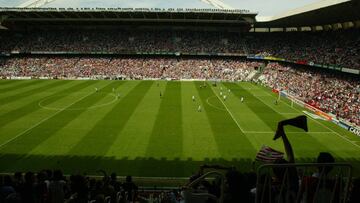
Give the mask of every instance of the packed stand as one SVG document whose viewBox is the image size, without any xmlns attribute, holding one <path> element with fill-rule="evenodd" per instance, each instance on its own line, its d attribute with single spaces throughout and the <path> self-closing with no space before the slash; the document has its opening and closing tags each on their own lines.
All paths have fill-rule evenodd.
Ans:
<svg viewBox="0 0 360 203">
<path fill-rule="evenodd" d="M 0 32 L 0 39 L 8 42 L 0 45 L 0 51 L 5 53 L 10 51 L 19 52 L 66 52 L 89 53 L 99 52 L 110 53 L 133 53 L 154 52 L 207 53 L 237 53 L 244 54 L 244 48 L 241 44 L 237 43 L 242 37 L 220 32 L 177 31 L 135 30 L 134 31 L 118 30 L 80 30 L 72 31 L 64 30 L 50 31 L 37 31 L 13 33 L 11 32 Z"/>
<path fill-rule="evenodd" d="M 249 62 L 230 59 L 197 59 L 175 58 L 121 58 L 99 57 L 75 57 L 71 58 L 53 57 L 23 57 L 21 58 L 12 58 L 0 60 L 0 77 L 29 77 L 74 78 L 78 77 L 95 78 L 107 78 L 142 79 L 158 78 L 157 79 L 165 78 L 176 79 L 216 79 L 236 81 L 241 80 L 246 80 L 247 76 L 257 67 L 262 65 L 258 62 Z"/>
<path fill-rule="evenodd" d="M 245 37 L 246 45 L 249 53 L 264 56 L 273 56 L 299 62 L 300 63 L 310 63 L 310 62 L 322 65 L 329 65 L 355 69 L 360 69 L 360 29 L 351 29 L 349 30 L 315 32 L 284 32 L 262 33 L 253 33 Z"/>
<path fill-rule="evenodd" d="M 331 113 L 337 116 L 357 125 L 360 125 L 360 81 L 358 76 L 353 76 L 314 69 L 306 68 L 295 68 L 281 65 L 277 63 L 269 63 L 263 73 L 263 82 L 274 89 L 285 90 L 299 99 L 328 113 Z"/>
<path fill-rule="evenodd" d="M 130 201 L 137 199 L 138 192 L 138 188 L 129 175 L 123 183 L 117 180 L 117 176 L 114 172 L 111 176 L 104 175 L 101 179 L 97 179 L 81 175 L 72 175 L 68 177 L 65 177 L 60 170 L 44 170 L 37 173 L 29 172 L 25 173 L 17 172 L 12 176 L 8 175 L 4 175 L 0 176 L 0 202 L 8 203 L 12 202 L 21 203 L 64 203 L 62 202 L 74 203 L 103 202 L 113 203 L 123 201 L 123 202 Z"/>
<path fill-rule="evenodd" d="M 39 31 L 33 30 L 30 32 L 0 32 L 0 40 L 7 43 L 1 43 L 0 48 L 0 53 L 19 52 L 47 52 L 106 53 L 141 53 L 148 52 L 157 53 L 162 52 L 184 54 L 234 54 L 251 55 L 272 56 L 302 63 L 316 63 L 314 64 L 337 66 L 355 69 L 360 69 L 360 30 L 354 29 L 334 31 L 308 32 L 237 33 L 233 32 L 205 31 L 188 31 L 152 30 L 154 29 L 142 30 L 72 30 Z"/>
</svg>

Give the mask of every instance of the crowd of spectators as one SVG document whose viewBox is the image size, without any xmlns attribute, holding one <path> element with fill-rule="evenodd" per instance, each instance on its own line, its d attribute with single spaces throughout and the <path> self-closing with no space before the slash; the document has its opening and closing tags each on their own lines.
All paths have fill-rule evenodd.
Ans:
<svg viewBox="0 0 360 203">
<path fill-rule="evenodd" d="M 256 68 L 262 65 L 258 62 L 249 62 L 230 59 L 199 59 L 177 58 L 120 58 L 98 57 L 75 57 L 71 58 L 55 57 L 24 57 L 20 58 L 11 58 L 0 61 L 0 77 L 58 77 L 56 78 L 65 77 L 69 78 L 74 77 L 99 77 L 137 79 L 161 78 L 180 79 L 203 79 L 240 80 L 245 80 L 248 75 Z"/>
<path fill-rule="evenodd" d="M 125 203 L 129 202 L 168 203 L 179 203 L 192 202 L 201 203 L 197 201 L 185 201 L 191 199 L 191 194 L 186 192 L 188 188 L 193 192 L 197 193 L 201 191 L 219 197 L 221 194 L 219 179 L 213 179 L 213 181 L 203 180 L 190 188 L 181 185 L 172 189 L 158 189 L 156 187 L 139 188 L 133 181 L 131 176 L 127 176 L 123 182 L 120 182 L 115 172 L 108 176 L 105 174 L 97 177 L 84 175 L 76 175 L 64 176 L 61 170 L 43 170 L 37 173 L 29 172 L 23 173 L 18 171 L 12 175 L 0 175 L 0 202 L 3 203 L 90 203 Z M 225 193 L 225 202 L 234 202 L 240 200 L 246 200 L 246 202 L 254 201 L 254 196 L 250 194 L 250 189 L 256 187 L 256 173 L 241 173 L 235 169 L 231 169 L 226 174 L 227 183 Z M 190 183 L 204 174 L 202 166 L 200 171 L 190 177 L 188 182 Z M 209 202 L 206 197 L 202 198 L 205 202 Z"/>
<path fill-rule="evenodd" d="M 296 61 L 304 63 L 314 63 L 324 65 L 338 66 L 347 68 L 360 69 L 360 30 L 355 28 L 347 30 L 314 32 L 298 32 L 244 33 L 212 31 L 150 30 L 115 30 L 111 29 L 103 30 L 47 30 L 23 32 L 0 32 L 0 40 L 5 43 L 0 43 L 0 53 L 17 52 L 66 52 L 89 53 L 93 52 L 116 53 L 168 52 L 181 54 L 184 53 L 194 54 L 209 53 L 255 55 L 284 58 L 291 61 Z"/>
<path fill-rule="evenodd" d="M 344 118 L 350 122 L 360 125 L 360 82 L 359 77 L 346 75 L 312 68 L 305 68 L 301 67 L 295 68 L 282 65 L 278 63 L 269 63 L 263 73 L 263 83 L 275 89 L 281 90 L 285 90 L 299 99 L 328 113 L 332 113 L 340 118 Z"/>
<path fill-rule="evenodd" d="M 66 202 L 71 203 L 87 203 L 91 201 L 98 203 L 109 202 L 121 202 L 132 201 L 138 198 L 138 187 L 132 180 L 131 176 L 127 176 L 124 182 L 119 181 L 115 173 L 113 173 L 109 176 L 105 175 L 97 179 L 92 177 L 81 175 L 72 175 L 68 177 L 64 176 L 61 170 L 43 170 L 37 173 L 29 172 L 25 173 L 17 172 L 12 176 L 8 175 L 4 175 L 0 176 L 0 202 L 9 203 L 62 203 Z"/>
<path fill-rule="evenodd" d="M 238 43 L 240 36 L 218 32 L 174 31 L 142 30 L 127 31 L 123 30 L 83 30 L 69 31 L 65 30 L 61 31 L 37 31 L 14 33 L 0 33 L 0 40 L 8 42 L 0 45 L 0 52 L 18 51 L 21 52 L 77 52 L 81 53 L 100 52 L 114 53 L 141 52 L 171 52 L 194 53 L 244 53 L 242 44 Z"/>
<path fill-rule="evenodd" d="M 308 63 L 312 62 L 317 64 L 337 66 L 355 69 L 360 69 L 360 29 L 352 29 L 350 30 L 344 30 L 324 32 L 299 32 L 253 33 L 247 37 L 246 44 L 249 53 L 266 56 L 273 56 L 304 63 Z"/>
<path fill-rule="evenodd" d="M 321 167 L 313 170 L 314 175 L 300 173 L 305 169 L 283 168 L 281 164 L 292 163 L 282 159 L 275 162 L 276 166 L 272 167 L 272 171 L 262 171 L 259 178 L 255 171 L 247 172 L 240 172 L 235 167 L 212 166 L 202 165 L 199 171 L 189 177 L 189 182 L 174 188 L 164 187 L 143 187 L 134 182 L 130 176 L 120 180 L 115 173 L 101 176 L 76 175 L 64 176 L 61 170 L 43 170 L 36 173 L 32 172 L 16 172 L 12 175 L 8 174 L 0 175 L 0 203 L 128 203 L 132 202 L 161 203 L 214 203 L 221 199 L 224 203 L 245 202 L 254 202 L 257 197 L 259 202 L 345 202 L 354 203 L 359 201 L 360 179 L 356 178 L 349 180 L 337 179 L 343 174 L 332 173 L 333 167 Z M 329 164 L 335 161 L 331 154 L 322 151 L 315 162 Z M 222 176 L 213 177 L 204 175 L 217 170 Z M 345 189 L 345 184 L 338 181 L 349 181 L 349 188 Z M 343 195 L 348 190 L 346 202 Z M 290 175 L 287 170 L 293 170 Z M 326 181 L 326 184 L 321 184 L 321 181 Z M 270 181 L 266 180 L 269 175 Z"/>
</svg>

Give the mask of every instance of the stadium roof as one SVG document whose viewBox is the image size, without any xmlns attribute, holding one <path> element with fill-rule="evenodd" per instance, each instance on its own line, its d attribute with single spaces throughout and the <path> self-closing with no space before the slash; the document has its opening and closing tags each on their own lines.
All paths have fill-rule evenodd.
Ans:
<svg viewBox="0 0 360 203">
<path fill-rule="evenodd" d="M 102 25 L 129 26 L 135 25 L 138 26 L 142 25 L 159 26 L 192 26 L 231 27 L 235 28 L 248 27 L 255 22 L 256 13 L 251 13 L 245 10 L 230 10 L 208 9 L 169 9 L 127 8 L 75 8 L 77 9 L 69 8 L 0 8 L 0 15 L 2 19 L 2 25 L 9 28 L 18 28 L 23 29 L 27 26 L 37 26 L 44 25 L 48 26 L 61 25 Z"/>
<path fill-rule="evenodd" d="M 197 25 L 201 24 L 218 25 L 232 27 L 247 24 L 253 24 L 257 27 L 272 28 L 297 27 L 323 25 L 360 20 L 360 0 L 299 0 L 302 2 L 316 2 L 295 9 L 289 10 L 280 14 L 269 17 L 259 16 L 255 22 L 256 13 L 252 12 L 244 8 L 235 9 L 229 4 L 234 5 L 233 0 L 155 0 L 91 0 L 14 0 L 10 1 L 6 0 L 0 0 L 0 6 L 10 6 L 14 8 L 0 8 L 0 23 L 5 26 L 10 24 L 15 25 L 22 21 L 22 24 L 40 22 L 44 24 L 51 24 L 51 22 L 66 22 L 69 24 L 72 22 L 88 22 L 117 22 L 118 26 L 120 21 L 124 24 L 127 22 L 142 22 L 155 24 L 168 23 L 177 23 Z M 259 4 L 258 0 L 254 0 L 248 5 Z M 279 7 L 277 3 L 276 6 L 270 6 L 270 9 Z M 186 9 L 186 7 L 198 7 L 195 9 Z M 265 2 L 274 2 L 275 0 L 269 0 Z M 248 0 L 237 1 L 240 2 L 247 2 Z M 280 2 L 285 0 L 276 0 Z M 220 7 L 224 9 L 215 9 Z"/>
<path fill-rule="evenodd" d="M 72 7 L 70 8 L 83 8 L 88 7 L 93 8 L 97 7 L 108 8 L 119 8 L 117 7 L 126 8 L 197 8 L 240 9 L 244 9 L 259 13 L 260 16 L 272 16 L 288 10 L 293 9 L 307 5 L 311 3 L 318 2 L 319 0 L 265 0 L 267 1 L 261 0 L 0 0 L 0 7 L 34 7 L 32 6 L 41 7 L 64 8 Z"/>
<path fill-rule="evenodd" d="M 258 18 L 258 22 L 256 24 L 257 27 L 294 27 L 309 26 L 324 25 L 329 24 L 346 22 L 360 20 L 360 0 L 325 0 L 327 1 L 322 1 L 299 8 L 288 11 L 271 17 L 263 18 Z"/>
</svg>

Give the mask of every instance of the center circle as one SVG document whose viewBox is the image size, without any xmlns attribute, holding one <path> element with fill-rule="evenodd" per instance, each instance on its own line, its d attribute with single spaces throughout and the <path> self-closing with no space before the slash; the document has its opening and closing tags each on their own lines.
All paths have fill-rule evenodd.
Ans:
<svg viewBox="0 0 360 203">
<path fill-rule="evenodd" d="M 89 93 L 87 93 L 75 92 L 77 93 L 63 94 L 55 95 L 47 97 L 40 101 L 38 104 L 40 107 L 49 110 L 68 110 L 72 111 L 81 110 L 93 109 L 103 107 L 111 104 L 115 102 L 116 102 L 117 98 L 114 94 L 108 93 L 104 93 L 100 92 L 94 93 L 81 99 L 81 97 L 82 97 Z M 102 102 L 103 103 L 92 105 L 86 105 L 79 107 L 72 107 L 74 103 L 75 105 L 79 100 L 79 102 L 83 100 L 90 99 L 95 96 L 99 96 L 100 95 L 104 96 L 101 98 Z"/>
</svg>

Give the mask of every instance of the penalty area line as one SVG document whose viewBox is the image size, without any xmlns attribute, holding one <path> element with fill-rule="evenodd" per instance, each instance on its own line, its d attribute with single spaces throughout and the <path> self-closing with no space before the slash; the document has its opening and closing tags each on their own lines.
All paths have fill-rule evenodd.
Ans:
<svg viewBox="0 0 360 203">
<path fill-rule="evenodd" d="M 227 111 L 232 118 L 233 120 L 236 124 L 242 133 L 244 133 L 244 131 L 233 115 L 228 108 L 221 98 L 220 98 L 213 88 L 211 87 L 212 90 L 218 99 L 220 100 Z"/>
</svg>

